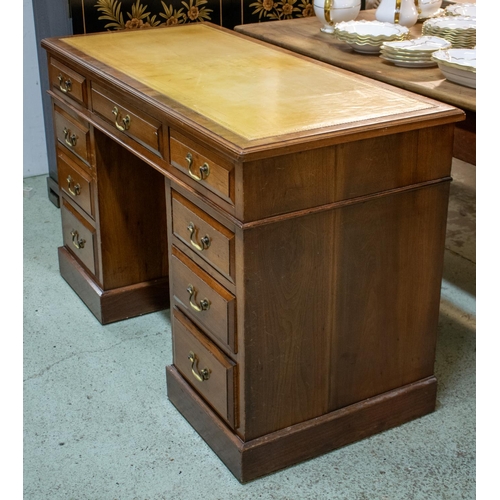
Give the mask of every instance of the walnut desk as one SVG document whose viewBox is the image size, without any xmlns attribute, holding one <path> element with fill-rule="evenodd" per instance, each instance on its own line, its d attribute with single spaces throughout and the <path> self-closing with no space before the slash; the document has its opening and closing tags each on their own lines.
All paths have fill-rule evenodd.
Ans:
<svg viewBox="0 0 500 500">
<path fill-rule="evenodd" d="M 317 17 L 310 17 L 267 23 L 253 23 L 234 27 L 238 32 L 350 71 L 380 81 L 432 98 L 459 108 L 465 111 L 466 119 L 458 124 L 455 131 L 454 156 L 472 164 L 476 164 L 476 89 L 470 88 L 448 81 L 437 67 L 425 68 L 402 68 L 385 61 L 376 55 L 359 54 L 355 52 L 345 43 L 337 39 L 333 35 L 320 32 L 321 24 Z M 371 9 L 359 12 L 358 19 L 375 20 L 375 10 Z M 415 38 L 421 36 L 423 23 L 419 22 L 410 29 L 411 36 Z"/>
<path fill-rule="evenodd" d="M 100 321 L 106 323 L 171 306 L 174 365 L 166 367 L 168 397 L 242 483 L 432 412 L 435 404 L 436 382 L 433 372 L 454 129 L 464 112 L 445 104 L 359 76 L 209 24 L 56 38 L 42 41 L 48 55 L 57 147 L 64 245 L 59 250 L 60 272 Z"/>
</svg>

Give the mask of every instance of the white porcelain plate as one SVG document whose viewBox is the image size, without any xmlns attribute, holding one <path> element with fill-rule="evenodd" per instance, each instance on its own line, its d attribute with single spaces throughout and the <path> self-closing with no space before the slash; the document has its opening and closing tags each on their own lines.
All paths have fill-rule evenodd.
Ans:
<svg viewBox="0 0 500 500">
<path fill-rule="evenodd" d="M 363 38 L 368 37 L 382 40 L 400 37 L 408 34 L 409 30 L 407 27 L 390 23 L 375 21 L 355 20 L 353 21 L 341 22 L 336 25 L 335 32 L 340 35 L 344 34 L 349 35 L 356 35 Z"/>
<path fill-rule="evenodd" d="M 476 49 L 448 49 L 438 51 L 432 54 L 431 59 L 437 62 L 440 69 L 446 79 L 458 84 L 473 88 L 476 88 Z"/>
<path fill-rule="evenodd" d="M 441 66 L 439 67 L 446 66 L 455 68 L 472 73 L 476 73 L 476 49 L 447 49 L 445 50 L 440 50 L 433 53 L 431 57 Z"/>
<path fill-rule="evenodd" d="M 390 62 L 397 66 L 403 67 L 414 68 L 424 68 L 433 67 L 437 65 L 436 61 L 428 60 L 407 60 L 395 58 L 383 54 L 379 57 Z"/>
<path fill-rule="evenodd" d="M 354 51 L 363 54 L 378 54 L 380 51 L 380 45 L 362 44 L 355 43 L 351 42 L 345 42 L 349 44 Z"/>
<path fill-rule="evenodd" d="M 431 29 L 450 30 L 465 30 L 476 29 L 476 19 L 471 17 L 461 16 L 445 16 L 443 17 L 438 17 L 429 19 L 424 22 L 424 27 L 427 27 Z"/>
<path fill-rule="evenodd" d="M 445 14 L 453 16 L 461 16 L 476 17 L 476 4 L 468 3 L 462 4 L 456 4 L 450 5 L 445 8 Z"/>
<path fill-rule="evenodd" d="M 442 49 L 451 48 L 451 44 L 449 41 L 439 37 L 431 36 L 423 36 L 418 38 L 409 40 L 384 42 L 382 46 L 397 50 L 399 52 L 428 52 L 430 53 Z"/>
<path fill-rule="evenodd" d="M 448 70 L 451 69 L 444 66 L 440 66 L 440 69 L 444 75 L 446 79 L 452 82 L 465 86 L 472 88 L 476 88 L 476 77 L 475 73 L 470 73 L 464 72 L 460 74 L 455 73 Z"/>
</svg>

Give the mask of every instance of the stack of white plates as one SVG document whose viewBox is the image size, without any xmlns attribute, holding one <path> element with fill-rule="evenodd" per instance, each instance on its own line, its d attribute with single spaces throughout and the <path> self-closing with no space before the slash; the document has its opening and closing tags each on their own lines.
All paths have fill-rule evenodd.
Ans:
<svg viewBox="0 0 500 500">
<path fill-rule="evenodd" d="M 454 48 L 472 48 L 476 46 L 476 19 L 472 17 L 460 16 L 442 16 L 429 19 L 424 22 L 422 28 L 422 34 L 428 36 L 435 36 L 443 38 L 451 42 Z"/>
<path fill-rule="evenodd" d="M 404 40 L 409 37 L 409 29 L 402 25 L 385 22 L 360 20 L 352 20 L 354 21 L 342 22 L 335 25 L 334 34 L 338 39 L 350 45 L 356 52 L 368 54 L 379 54 L 382 43 L 390 41 Z"/>
<path fill-rule="evenodd" d="M 422 36 L 422 37 L 410 40 L 402 41 L 385 42 L 381 45 L 380 58 L 391 62 L 397 66 L 408 67 L 429 67 L 436 66 L 437 62 L 432 59 L 432 54 L 439 50 L 450 48 L 452 46 L 450 42 L 442 38 L 430 36 Z"/>
<path fill-rule="evenodd" d="M 455 83 L 476 89 L 476 49 L 448 49 L 446 50 L 440 50 L 433 53 L 432 59 L 436 61 L 445 78 Z"/>
<path fill-rule="evenodd" d="M 476 17 L 476 4 L 470 3 L 465 3 L 461 4 L 455 4 L 447 6 L 444 10 L 444 14 L 448 16 L 461 16 Z"/>
</svg>

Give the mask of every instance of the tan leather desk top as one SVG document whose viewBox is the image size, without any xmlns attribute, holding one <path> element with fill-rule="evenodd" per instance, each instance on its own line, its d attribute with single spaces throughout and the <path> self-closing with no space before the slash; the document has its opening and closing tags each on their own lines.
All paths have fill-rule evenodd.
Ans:
<svg viewBox="0 0 500 500">
<path fill-rule="evenodd" d="M 390 116 L 433 108 L 432 102 L 381 86 L 352 74 L 257 43 L 204 24 L 179 27 L 109 33 L 63 38 L 64 42 L 96 60 L 129 76 L 243 138 L 242 144 L 257 139 Z"/>
</svg>

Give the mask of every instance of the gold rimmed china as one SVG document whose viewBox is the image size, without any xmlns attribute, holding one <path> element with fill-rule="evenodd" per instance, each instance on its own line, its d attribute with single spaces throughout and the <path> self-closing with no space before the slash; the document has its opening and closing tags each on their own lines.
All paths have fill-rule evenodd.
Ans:
<svg viewBox="0 0 500 500">
<path fill-rule="evenodd" d="M 365 53 L 378 53 L 383 42 L 399 40 L 406 40 L 409 36 L 409 30 L 407 27 L 386 22 L 358 20 L 356 21 L 340 22 L 335 26 L 334 35 L 340 40 L 350 45 L 356 52 Z"/>
<path fill-rule="evenodd" d="M 401 58 L 393 58 L 385 54 L 381 54 L 380 58 L 392 63 L 397 66 L 403 67 L 414 68 L 426 68 L 433 67 L 438 64 L 431 60 L 424 60 Z"/>
<path fill-rule="evenodd" d="M 418 20 L 427 19 L 436 15 L 440 12 L 443 13 L 443 8 L 441 10 L 442 0 L 414 0 L 417 7 L 418 13 Z"/>
<path fill-rule="evenodd" d="M 459 16 L 476 17 L 476 3 L 464 3 L 462 4 L 458 4 L 448 5 L 444 10 L 444 14 L 447 16 Z"/>
<path fill-rule="evenodd" d="M 473 48 L 476 44 L 476 19 L 471 17 L 461 16 L 443 16 L 429 19 L 423 23 L 422 30 L 422 34 L 428 36 L 435 36 L 443 38 L 451 42 L 454 48 Z"/>
<path fill-rule="evenodd" d="M 448 41 L 438 37 L 424 36 L 414 39 L 402 41 L 384 42 L 381 47 L 380 53 L 380 57 L 398 66 L 409 67 L 430 67 L 438 65 L 431 57 L 435 51 L 444 49 L 451 48 L 452 44 Z"/>
<path fill-rule="evenodd" d="M 447 49 L 438 51 L 433 54 L 432 59 L 437 63 L 440 70 L 444 74 L 445 78 L 455 83 L 473 88 L 476 88 L 476 49 Z"/>
<path fill-rule="evenodd" d="M 319 30 L 325 33 L 333 33 L 335 24 L 342 21 L 347 21 L 354 20 L 360 12 L 361 6 L 361 0 L 313 0 L 313 6 L 315 14 L 324 25 Z"/>
<path fill-rule="evenodd" d="M 451 42 L 439 37 L 431 36 L 424 36 L 417 38 L 408 40 L 385 42 L 382 44 L 382 48 L 407 55 L 414 54 L 429 54 L 438 50 L 449 48 L 451 48 Z"/>
</svg>

